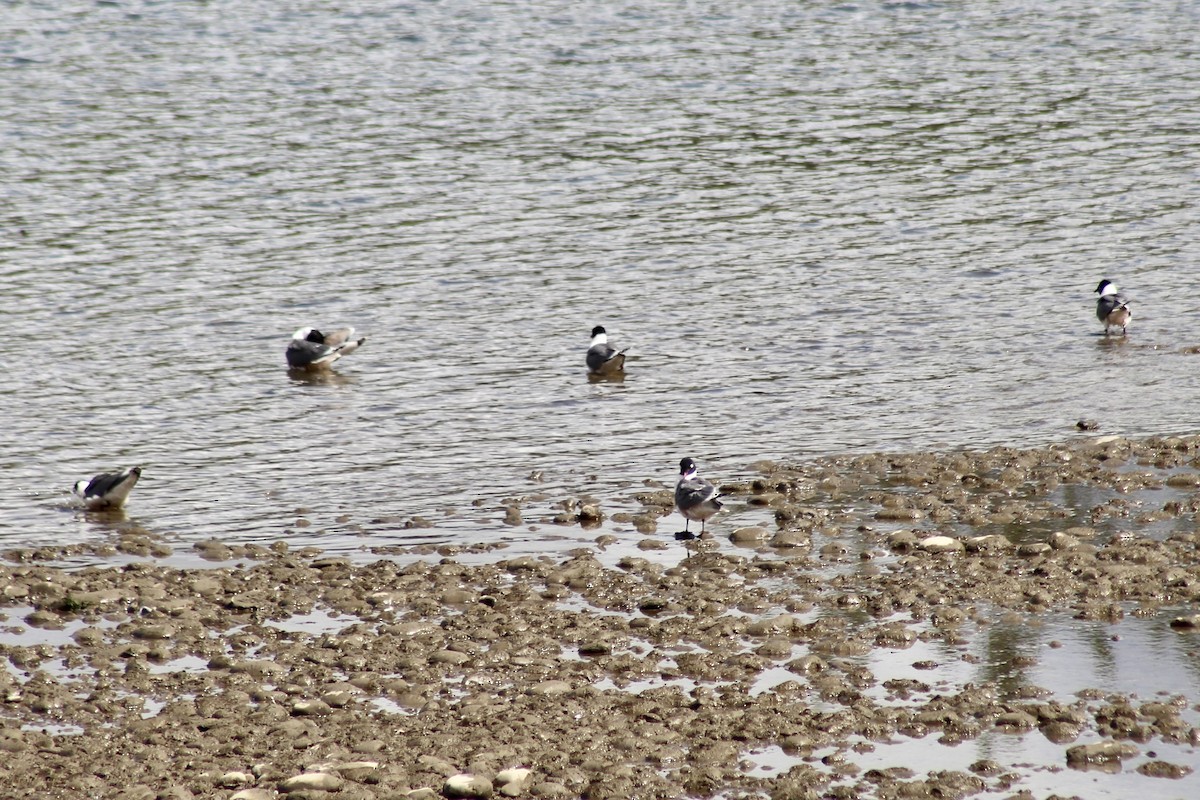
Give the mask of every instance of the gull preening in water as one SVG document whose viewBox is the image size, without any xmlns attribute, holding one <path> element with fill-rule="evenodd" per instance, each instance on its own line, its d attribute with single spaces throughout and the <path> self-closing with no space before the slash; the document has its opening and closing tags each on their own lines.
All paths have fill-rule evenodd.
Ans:
<svg viewBox="0 0 1200 800">
<path fill-rule="evenodd" d="M 626 350 L 619 351 L 608 344 L 606 329 L 602 326 L 597 326 L 592 329 L 590 345 L 586 355 L 586 362 L 590 373 L 594 375 L 606 376 L 618 374 L 623 371 Z"/>
<path fill-rule="evenodd" d="M 88 480 L 79 480 L 74 487 L 74 493 L 82 498 L 87 510 L 121 509 L 129 494 L 140 478 L 142 471 L 141 466 L 134 466 L 115 473 L 101 473 Z"/>
<path fill-rule="evenodd" d="M 697 465 L 692 458 L 683 458 L 680 463 L 680 475 L 675 491 L 675 505 L 685 519 L 685 535 L 691 536 L 688 526 L 691 521 L 701 521 L 703 535 L 705 522 L 723 507 L 719 499 L 720 495 L 717 489 L 711 482 L 699 477 Z"/>
<path fill-rule="evenodd" d="M 1123 336 L 1132 317 L 1131 311 L 1128 307 L 1129 300 L 1120 293 L 1114 283 L 1104 278 L 1094 291 L 1100 295 L 1097 304 L 1097 317 L 1105 327 L 1105 335 L 1108 335 L 1110 327 L 1114 326 L 1121 327 Z"/>
<path fill-rule="evenodd" d="M 320 369 L 329 367 L 338 359 L 353 352 L 366 341 L 365 337 L 354 339 L 355 329 L 351 327 L 341 328 L 325 334 L 315 328 L 305 327 L 295 331 L 286 351 L 286 356 L 289 367 L 293 369 Z"/>
</svg>

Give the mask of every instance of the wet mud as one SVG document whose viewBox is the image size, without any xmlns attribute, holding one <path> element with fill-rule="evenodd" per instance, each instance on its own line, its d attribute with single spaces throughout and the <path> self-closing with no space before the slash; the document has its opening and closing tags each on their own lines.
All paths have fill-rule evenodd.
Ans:
<svg viewBox="0 0 1200 800">
<path fill-rule="evenodd" d="M 73 554 L 52 547 L 5 552 L 0 603 L 0 738 L 6 782 L 43 797 L 264 798 L 538 797 L 543 798 L 857 798 L 1118 796 L 1132 785 L 1148 796 L 1194 796 L 1200 732 L 1200 698 L 1183 691 L 1142 693 L 1089 685 L 1086 670 L 1043 687 L 1029 677 L 1065 645 L 1057 638 L 1023 647 L 993 633 L 1056 624 L 1061 632 L 1098 625 L 1115 647 L 1132 625 L 1145 626 L 1186 663 L 1200 648 L 1200 437 L 1133 440 L 1108 437 L 1037 449 L 846 457 L 799 464 L 757 464 L 758 477 L 722 487 L 732 507 L 760 512 L 755 525 L 709 524 L 707 537 L 679 543 L 670 535 L 668 487 L 642 486 L 628 498 L 638 511 L 606 510 L 598 499 L 563 503 L 558 524 L 587 526 L 611 516 L 628 521 L 625 534 L 603 533 L 568 554 L 511 556 L 489 547 L 394 548 L 367 564 L 308 550 L 211 542 L 198 547 L 219 566 L 186 570 L 157 563 L 172 547 L 147 532 L 128 531 L 94 548 L 128 563 L 67 569 L 55 562 Z M 971 749 L 998 736 L 1035 745 L 1052 760 L 1038 767 Z M 1144 686 L 1154 687 L 1155 658 L 1147 654 Z"/>
</svg>

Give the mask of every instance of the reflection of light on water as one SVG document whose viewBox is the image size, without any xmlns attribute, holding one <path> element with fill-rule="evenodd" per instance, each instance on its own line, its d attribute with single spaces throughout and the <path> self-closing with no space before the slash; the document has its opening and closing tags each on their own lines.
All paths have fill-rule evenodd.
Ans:
<svg viewBox="0 0 1200 800">
<path fill-rule="evenodd" d="M 846 749 L 824 748 L 802 755 L 788 753 L 776 745 L 748 748 L 740 757 L 749 766 L 747 774 L 753 777 L 776 777 L 801 764 L 825 771 L 832 771 L 819 760 L 836 752 L 844 764 L 851 764 L 864 771 L 903 768 L 912 771 L 911 780 L 920 780 L 935 772 L 950 771 L 969 772 L 972 765 L 983 759 L 996 761 L 1004 772 L 1017 777 L 1011 791 L 1028 790 L 1039 796 L 1077 792 L 1086 798 L 1121 800 L 1131 797 L 1189 798 L 1200 796 L 1200 774 L 1195 772 L 1179 780 L 1149 778 L 1136 772 L 1137 766 L 1153 758 L 1187 766 L 1195 765 L 1198 754 L 1196 748 L 1157 742 L 1139 745 L 1142 754 L 1118 764 L 1091 765 L 1086 769 L 1067 768 L 1065 753 L 1067 745 L 1055 745 L 1036 732 L 1019 735 L 988 731 L 975 739 L 952 746 L 939 744 L 934 737 L 881 742 L 851 738 Z M 851 748 L 860 742 L 871 748 L 861 753 Z M 1098 738 L 1083 736 L 1077 743 L 1091 743 Z"/>
<path fill-rule="evenodd" d="M 374 707 L 376 711 L 388 714 L 406 716 L 414 716 L 417 710 L 404 707 L 390 699 L 381 697 L 374 697 L 367 700 L 367 704 Z"/>
<path fill-rule="evenodd" d="M 263 625 L 291 632 L 315 634 L 338 633 L 350 625 L 361 621 L 356 617 L 340 617 L 324 609 L 315 609 L 309 613 L 294 615 L 285 620 L 266 620 Z"/>
<path fill-rule="evenodd" d="M 1128 693 L 1145 700 L 1160 695 L 1186 694 L 1192 698 L 1200 694 L 1200 661 L 1194 655 L 1200 647 L 1200 638 L 1178 633 L 1169 627 L 1169 620 L 1181 611 L 1162 609 L 1150 617 L 1127 616 L 1115 623 L 1075 619 L 1067 613 L 1040 614 L 1033 625 L 1022 616 L 1011 622 L 1000 621 L 981 629 L 972 641 L 972 650 L 984 661 L 975 668 L 985 673 L 974 680 L 1018 681 L 1050 690 L 1058 700 L 1071 701 L 1080 690 L 1090 688 L 1108 692 Z M 1014 669 L 1012 659 L 1019 655 L 1032 657 L 1034 664 Z"/>
<path fill-rule="evenodd" d="M 153 674 L 165 674 L 181 672 L 192 673 L 202 673 L 208 671 L 209 659 L 187 655 L 162 663 L 150 663 L 147 670 Z"/>
<path fill-rule="evenodd" d="M 45 733 L 52 736 L 75 736 L 84 734 L 84 730 L 81 726 L 69 724 L 23 724 L 20 729 L 23 731 L 35 731 Z"/>
<path fill-rule="evenodd" d="M 660 676 L 635 680 L 622 680 L 619 685 L 612 678 L 605 678 L 592 684 L 594 688 L 600 691 L 608 691 L 613 690 L 633 694 L 640 694 L 646 690 L 674 686 L 688 694 L 700 684 L 690 678 L 664 678 Z M 721 684 L 714 682 L 706 682 L 705 685 L 716 686 Z"/>
<path fill-rule="evenodd" d="M 95 622 L 86 622 L 82 620 L 62 620 L 61 627 L 49 628 L 32 626 L 25 622 L 25 618 L 36 610 L 31 606 L 0 609 L 0 644 L 19 646 L 50 645 L 59 647 L 73 643 L 73 637 L 78 631 L 88 627 L 105 628 L 114 628 L 118 623 L 99 619 Z"/>
</svg>

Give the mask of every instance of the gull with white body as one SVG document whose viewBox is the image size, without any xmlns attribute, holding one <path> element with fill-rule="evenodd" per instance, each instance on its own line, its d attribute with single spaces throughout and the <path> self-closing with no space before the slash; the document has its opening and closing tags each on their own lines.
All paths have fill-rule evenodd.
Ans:
<svg viewBox="0 0 1200 800">
<path fill-rule="evenodd" d="M 711 482 L 699 477 L 697 465 L 692 458 L 683 458 L 680 463 L 680 474 L 675 490 L 675 506 L 685 518 L 685 535 L 691 536 L 688 526 L 691 521 L 701 521 L 703 536 L 706 520 L 716 514 L 722 507 L 719 490 Z"/>
<path fill-rule="evenodd" d="M 1115 283 L 1104 278 L 1094 291 L 1099 294 L 1097 305 L 1097 317 L 1105 327 L 1105 335 L 1108 335 L 1110 327 L 1121 327 L 1122 336 L 1126 333 L 1126 329 L 1132 318 L 1132 313 L 1128 306 L 1129 301 L 1118 289 Z"/>
<path fill-rule="evenodd" d="M 82 499 L 87 510 L 115 510 L 123 507 L 129 494 L 140 478 L 142 471 L 141 466 L 135 466 L 113 473 L 101 473 L 88 480 L 79 480 L 74 487 L 74 493 Z"/>
<path fill-rule="evenodd" d="M 365 337 L 355 339 L 355 329 L 351 327 L 341 328 L 326 334 L 312 327 L 299 328 L 294 334 L 286 350 L 286 358 L 290 369 L 315 370 L 328 368 L 338 359 L 353 352 L 366 341 Z"/>
<path fill-rule="evenodd" d="M 626 350 L 617 350 L 608 343 L 607 332 L 603 326 L 596 326 L 592 329 L 590 345 L 586 355 L 586 362 L 590 374 L 600 376 L 612 376 L 623 372 Z"/>
</svg>

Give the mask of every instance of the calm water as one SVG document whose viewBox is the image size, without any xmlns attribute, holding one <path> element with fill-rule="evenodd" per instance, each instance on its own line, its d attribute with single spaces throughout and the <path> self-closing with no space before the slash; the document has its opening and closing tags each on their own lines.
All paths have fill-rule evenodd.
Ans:
<svg viewBox="0 0 1200 800">
<path fill-rule="evenodd" d="M 346 551 L 368 544 L 513 538 L 534 550 L 549 533 L 499 525 L 501 499 L 544 492 L 526 505 L 527 519 L 567 494 L 590 493 L 617 506 L 646 479 L 672 480 L 680 456 L 693 455 L 714 479 L 745 473 L 754 459 L 1063 440 L 1082 416 L 1122 434 L 1194 431 L 1200 325 L 1197 315 L 1200 14 L 1194 4 L 1166 2 L 726 3 L 579 3 L 86 2 L 6 3 L 0 13 L 0 313 L 9 347 L 0 430 L 0 546 L 93 540 L 110 532 L 62 505 L 74 480 L 116 465 L 145 465 L 128 517 L 175 540 L 290 541 Z M 295 327 L 352 323 L 371 338 L 324 384 L 289 379 L 282 352 Z M 1116 279 L 1136 299 L 1136 319 L 1127 339 L 1099 337 L 1091 291 L 1102 276 Z M 598 323 L 631 352 L 624 384 L 588 384 L 582 366 L 590 328 Z M 434 530 L 401 530 L 413 514 L 431 518 Z"/>
</svg>

